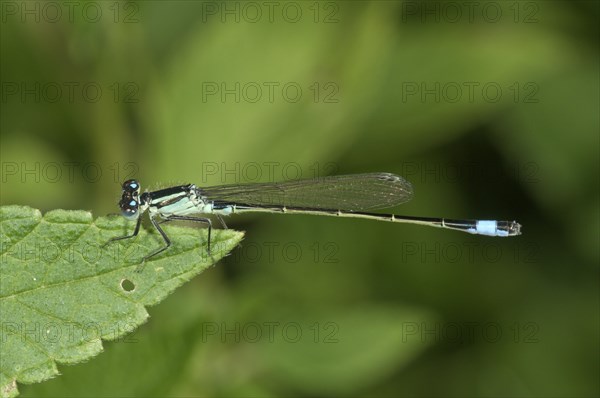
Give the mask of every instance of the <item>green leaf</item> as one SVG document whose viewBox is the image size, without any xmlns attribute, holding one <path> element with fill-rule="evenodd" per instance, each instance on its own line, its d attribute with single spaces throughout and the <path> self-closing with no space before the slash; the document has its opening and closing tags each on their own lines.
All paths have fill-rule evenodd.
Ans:
<svg viewBox="0 0 600 398">
<path fill-rule="evenodd" d="M 86 360 L 102 351 L 102 340 L 114 340 L 122 337 L 144 323 L 148 317 L 145 306 L 157 304 L 174 290 L 221 259 L 241 241 L 243 233 L 231 230 L 217 230 L 213 233 L 210 257 L 206 252 L 207 233 L 205 229 L 168 226 L 163 227 L 174 243 L 170 249 L 146 262 L 142 272 L 134 272 L 143 257 L 164 244 L 160 236 L 152 229 L 150 233 L 143 227 L 136 238 L 128 239 L 102 247 L 112 237 L 130 234 L 135 225 L 121 217 L 100 217 L 94 221 L 90 212 L 57 210 L 51 211 L 42 216 L 39 210 L 21 206 L 7 206 L 0 209 L 0 397 L 18 396 L 17 383 L 34 383 L 43 381 L 58 374 L 57 363 L 72 364 Z"/>
</svg>

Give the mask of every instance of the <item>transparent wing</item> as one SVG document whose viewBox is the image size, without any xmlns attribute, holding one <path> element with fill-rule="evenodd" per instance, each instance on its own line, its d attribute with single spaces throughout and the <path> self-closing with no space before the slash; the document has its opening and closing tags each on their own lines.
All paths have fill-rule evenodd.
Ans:
<svg viewBox="0 0 600 398">
<path fill-rule="evenodd" d="M 279 206 L 352 211 L 362 211 L 386 208 L 392 207 L 410 200 L 413 193 L 412 185 L 401 177 L 387 173 L 362 174 L 333 176 L 304 180 L 298 180 L 276 183 L 241 184 L 216 186 L 198 189 L 199 195 L 206 197 L 208 200 L 248 205 L 265 206 Z"/>
</svg>

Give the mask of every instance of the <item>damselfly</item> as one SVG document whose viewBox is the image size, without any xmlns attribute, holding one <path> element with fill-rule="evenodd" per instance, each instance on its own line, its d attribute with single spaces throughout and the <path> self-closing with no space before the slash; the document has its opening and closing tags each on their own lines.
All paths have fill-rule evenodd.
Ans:
<svg viewBox="0 0 600 398">
<path fill-rule="evenodd" d="M 296 180 L 277 183 L 236 184 L 200 188 L 193 184 L 182 185 L 140 194 L 140 186 L 137 180 L 126 180 L 122 186 L 122 196 L 119 204 L 123 216 L 137 222 L 132 235 L 113 238 L 106 243 L 134 237 L 139 233 L 143 213 L 148 212 L 151 223 L 163 238 L 165 246 L 144 257 L 142 263 L 171 247 L 171 241 L 159 224 L 177 220 L 200 222 L 208 226 L 207 250 L 210 255 L 212 220 L 198 215 L 215 215 L 225 228 L 222 217 L 236 213 L 259 212 L 290 214 L 306 214 L 360 218 L 392 222 L 417 224 L 461 231 L 473 234 L 502 237 L 520 235 L 521 225 L 515 221 L 475 220 L 460 220 L 405 216 L 365 212 L 395 206 L 410 200 L 413 194 L 412 185 L 401 177 L 388 173 L 369 173 L 363 174 L 333 176 L 304 180 Z"/>
</svg>

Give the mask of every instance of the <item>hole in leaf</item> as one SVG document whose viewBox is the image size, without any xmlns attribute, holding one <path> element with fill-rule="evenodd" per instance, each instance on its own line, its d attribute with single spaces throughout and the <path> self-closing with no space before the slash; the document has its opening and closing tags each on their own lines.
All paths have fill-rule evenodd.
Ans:
<svg viewBox="0 0 600 398">
<path fill-rule="evenodd" d="M 130 292 L 134 290 L 135 288 L 135 284 L 131 281 L 128 279 L 125 279 L 121 280 L 121 288 L 126 292 Z"/>
</svg>

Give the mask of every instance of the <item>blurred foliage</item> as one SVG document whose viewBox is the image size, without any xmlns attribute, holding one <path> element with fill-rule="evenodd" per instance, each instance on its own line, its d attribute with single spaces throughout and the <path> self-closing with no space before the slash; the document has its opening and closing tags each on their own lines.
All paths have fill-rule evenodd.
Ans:
<svg viewBox="0 0 600 398">
<path fill-rule="evenodd" d="M 259 181 L 281 180 L 299 169 L 303 178 L 319 174 L 386 171 L 404 175 L 415 187 L 415 199 L 396 212 L 414 215 L 472 218 L 516 219 L 522 223 L 524 235 L 516 239 L 494 240 L 435 229 L 307 216 L 241 216 L 228 220 L 230 227 L 248 231 L 242 246 L 227 259 L 151 310 L 151 321 L 134 336 L 136 344 L 106 343 L 106 352 L 89 363 L 59 368 L 63 375 L 47 383 L 21 388 L 24 396 L 293 396 L 599 396 L 598 318 L 599 164 L 598 3 L 594 1 L 474 2 L 442 2 L 383 1 L 290 2 L 303 13 L 298 23 L 289 22 L 281 13 L 288 2 L 278 2 L 271 22 L 263 3 L 230 2 L 148 1 L 123 3 L 93 2 L 103 13 L 96 23 L 78 11 L 55 22 L 23 14 L 23 2 L 4 2 L 1 38 L 2 109 L 1 114 L 2 204 L 21 204 L 41 208 L 87 209 L 99 214 L 115 211 L 121 181 L 133 174 L 148 188 L 185 181 L 206 185 L 238 182 L 259 164 Z M 58 83 L 64 95 L 55 102 L 20 92 L 23 81 L 26 85 Z M 264 324 L 299 325 L 303 334 L 297 344 L 283 337 L 279 328 L 270 342 Z M 287 82 L 303 88 L 299 102 L 285 101 L 281 89 Z M 96 103 L 82 98 L 84 84 L 100 86 L 103 94 Z M 254 340 L 234 329 L 257 324 L 263 327 L 262 339 Z M 209 95 L 208 88 L 234 88 L 237 81 L 246 94 Z M 481 328 L 487 325 L 503 332 L 500 339 L 482 338 Z M 485 84 L 501 88 L 501 97 L 481 90 Z M 69 102 L 65 82 L 75 82 L 74 100 Z M 285 252 L 290 246 L 302 250 L 297 262 Z M 256 23 L 250 4 L 258 4 L 263 13 Z M 333 324 L 337 343 L 323 342 Z M 273 102 L 264 83 L 277 84 Z M 451 325 L 459 325 L 459 338 L 449 338 Z M 263 89 L 259 101 L 251 101 L 256 85 Z M 476 325 L 474 337 L 465 335 L 468 324 Z M 66 163 L 74 164 L 73 178 L 68 178 Z M 64 173 L 53 180 L 52 164 Z M 463 93 L 453 101 L 456 85 Z"/>
</svg>

